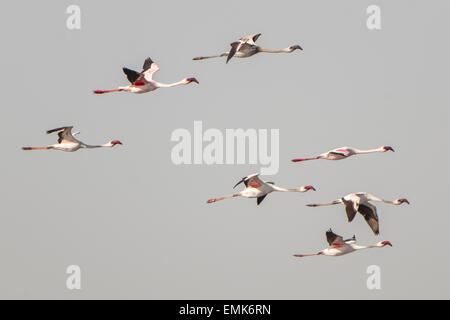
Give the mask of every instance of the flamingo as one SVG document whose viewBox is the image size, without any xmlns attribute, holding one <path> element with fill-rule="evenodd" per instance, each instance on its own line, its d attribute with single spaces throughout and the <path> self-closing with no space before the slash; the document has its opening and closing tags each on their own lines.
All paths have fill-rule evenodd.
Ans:
<svg viewBox="0 0 450 320">
<path fill-rule="evenodd" d="M 293 159 L 292 162 L 299 162 L 304 161 L 321 159 L 332 160 L 339 160 L 347 158 L 354 155 L 371 153 L 384 152 L 390 151 L 394 152 L 393 148 L 389 146 L 382 146 L 376 149 L 364 150 L 360 150 L 355 148 L 349 147 L 342 147 L 331 150 L 325 153 L 319 155 L 315 157 L 307 158 L 301 158 Z"/>
<path fill-rule="evenodd" d="M 340 199 L 335 200 L 329 203 L 315 204 L 309 204 L 306 206 L 313 207 L 326 206 L 338 204 L 344 204 L 347 214 L 348 222 L 351 222 L 354 218 L 357 212 L 358 212 L 363 216 L 375 235 L 379 235 L 379 221 L 377 213 L 377 208 L 368 201 L 377 201 L 395 205 L 400 205 L 404 203 L 409 204 L 408 200 L 404 198 L 397 199 L 392 201 L 384 200 L 368 193 L 364 192 L 360 192 L 358 193 L 352 193 L 345 196 Z"/>
<path fill-rule="evenodd" d="M 66 127 L 62 127 L 50 130 L 47 131 L 47 135 L 58 131 L 58 142 L 59 143 L 43 147 L 23 147 L 22 150 L 49 150 L 53 149 L 68 152 L 73 152 L 83 148 L 91 149 L 95 148 L 108 147 L 113 147 L 117 145 L 122 145 L 121 141 L 115 140 L 111 141 L 105 144 L 99 145 L 88 145 L 74 138 L 74 136 L 81 132 L 76 132 L 72 134 L 71 130 L 73 129 L 73 126 L 68 126 Z"/>
<path fill-rule="evenodd" d="M 223 197 L 210 199 L 206 203 L 213 203 L 218 201 L 240 196 L 248 198 L 257 198 L 257 206 L 261 203 L 268 194 L 276 191 L 281 192 L 299 192 L 303 193 L 309 190 L 313 190 L 316 191 L 314 187 L 309 185 L 294 189 L 287 189 L 276 186 L 273 182 L 265 182 L 260 179 L 258 174 L 253 174 L 248 176 L 241 179 L 233 188 L 234 188 L 243 182 L 247 188 L 238 193 L 236 193 Z"/>
<path fill-rule="evenodd" d="M 250 57 L 256 54 L 261 52 L 270 53 L 290 53 L 296 50 L 304 50 L 298 45 L 293 45 L 284 49 L 278 50 L 272 50 L 266 49 L 255 44 L 256 40 L 260 37 L 261 33 L 246 36 L 241 38 L 237 41 L 230 44 L 231 48 L 230 52 L 223 53 L 219 55 L 199 57 L 193 58 L 193 60 L 202 60 L 211 58 L 222 57 L 227 56 L 226 64 L 234 56 L 238 58 L 243 58 Z"/>
<path fill-rule="evenodd" d="M 382 241 L 377 243 L 373 245 L 365 246 L 361 246 L 356 244 L 356 238 L 354 235 L 352 239 L 345 240 L 340 236 L 336 234 L 330 229 L 330 230 L 326 232 L 326 236 L 329 247 L 323 250 L 316 253 L 310 254 L 295 254 L 294 257 L 302 257 L 322 255 L 331 256 L 340 256 L 354 252 L 358 250 L 366 249 L 371 248 L 379 248 L 393 245 L 388 241 Z"/>
<path fill-rule="evenodd" d="M 143 65 L 143 69 L 141 73 L 135 71 L 127 68 L 123 68 L 123 71 L 126 75 L 128 79 L 131 84 L 127 86 L 116 88 L 118 89 L 106 90 L 95 90 L 94 93 L 97 94 L 101 94 L 113 92 L 118 92 L 123 91 L 135 93 L 144 93 L 148 92 L 153 91 L 159 88 L 167 88 L 181 85 L 185 85 L 194 82 L 198 84 L 200 83 L 194 78 L 185 78 L 177 82 L 170 84 L 164 84 L 153 80 L 153 74 L 159 70 L 158 66 L 151 58 L 147 58 Z"/>
</svg>

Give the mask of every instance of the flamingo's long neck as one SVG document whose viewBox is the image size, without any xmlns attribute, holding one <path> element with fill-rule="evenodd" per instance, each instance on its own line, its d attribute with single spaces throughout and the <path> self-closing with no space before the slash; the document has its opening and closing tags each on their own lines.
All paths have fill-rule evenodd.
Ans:
<svg viewBox="0 0 450 320">
<path fill-rule="evenodd" d="M 370 149 L 368 150 L 364 150 L 354 149 L 354 153 L 357 154 L 363 154 L 379 152 L 383 152 L 385 151 L 383 147 L 379 147 L 381 148 Z"/>
<path fill-rule="evenodd" d="M 364 246 L 355 244 L 348 244 L 355 250 L 360 250 L 372 248 L 379 248 L 379 246 L 377 244 L 373 245 Z"/>
<path fill-rule="evenodd" d="M 88 149 L 92 149 L 106 147 L 112 147 L 112 144 L 110 143 L 105 143 L 107 144 L 97 145 L 90 145 L 84 144 L 81 146 Z"/>
<path fill-rule="evenodd" d="M 395 201 L 395 200 L 393 201 L 381 199 L 380 201 L 384 203 L 395 205 L 396 205 L 400 204 Z"/>
<path fill-rule="evenodd" d="M 270 185 L 274 191 L 283 192 L 301 192 L 300 189 L 289 189 L 280 187 L 272 184 L 273 185 Z"/>
<path fill-rule="evenodd" d="M 168 88 L 177 86 L 182 85 L 184 85 L 188 83 L 186 80 L 187 79 L 184 79 L 177 82 L 171 84 L 167 84 L 156 82 L 155 83 L 158 88 Z"/>
<path fill-rule="evenodd" d="M 258 47 L 258 51 L 260 52 L 271 53 L 288 53 L 293 51 L 290 47 L 283 49 L 279 50 L 275 50 L 267 49 L 262 47 Z"/>
<path fill-rule="evenodd" d="M 381 202 L 389 204 L 398 205 L 397 201 L 393 200 L 395 201 L 386 200 L 382 199 L 371 194 L 367 194 L 367 197 L 369 200 Z"/>
</svg>

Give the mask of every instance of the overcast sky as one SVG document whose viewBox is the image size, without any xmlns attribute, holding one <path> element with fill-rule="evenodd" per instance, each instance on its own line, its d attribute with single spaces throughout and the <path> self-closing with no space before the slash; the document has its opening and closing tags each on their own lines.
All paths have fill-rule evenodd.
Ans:
<svg viewBox="0 0 450 320">
<path fill-rule="evenodd" d="M 427 1 L 408 0 L 288 1 L 137 1 L 133 2 L 79 1 L 9 2 L 1 12 L 0 27 L 3 42 L 0 132 L 2 138 L 0 252 L 0 298 L 63 298 L 216 299 L 399 298 L 450 298 L 450 255 L 446 236 L 450 217 L 442 202 L 448 198 L 449 124 L 448 85 L 450 46 L 448 40 L 450 2 L 445 0 Z M 184 128 L 192 132 L 195 120 L 202 121 L 204 129 L 280 129 L 280 169 L 276 175 L 263 178 L 285 187 L 313 184 L 318 191 L 299 194 L 272 194 L 258 207 L 255 200 L 239 198 L 208 205 L 206 199 L 231 193 L 233 185 L 242 177 L 260 170 L 260 165 L 175 165 L 171 159 L 173 130 Z M 306 203 L 331 201 L 350 192 L 366 191 L 385 199 L 408 198 L 410 206 L 377 205 L 380 218 L 380 236 L 374 236 L 361 216 L 347 224 L 344 207 L 308 208 Z M 93 95 L 93 89 L 107 89 L 128 84 L 121 70 L 123 66 L 139 70 L 148 55 L 161 67 L 154 79 L 168 83 L 195 75 L 200 83 L 140 95 L 127 94 Z M 21 147 L 53 144 L 56 138 L 45 134 L 45 130 L 72 124 L 84 142 L 97 145 L 118 138 L 124 146 L 67 153 L 55 151 L 22 152 Z M 262 33 L 257 43 L 274 50 L 299 43 L 305 50 L 288 54 L 260 54 L 247 59 L 192 61 L 192 57 L 227 52 L 230 42 L 251 33 Z M 315 252 L 326 247 L 325 231 L 330 228 L 347 238 L 355 234 L 360 244 L 371 244 L 383 240 L 391 241 L 394 247 L 368 250 L 341 257 L 294 258 L 292 254 Z M 290 162 L 291 158 L 314 155 L 344 145 L 368 149 L 390 144 L 396 153 L 364 155 L 341 161 Z M 382 30 L 369 31 L 366 26 L 366 8 L 373 3 L 381 6 Z M 66 289 L 66 267 L 77 264 L 82 269 L 82 290 Z M 66 29 L 66 8 L 72 3 L 81 6 L 81 30 Z M 366 289 L 366 268 L 372 264 L 381 267 L 381 290 Z"/>
</svg>

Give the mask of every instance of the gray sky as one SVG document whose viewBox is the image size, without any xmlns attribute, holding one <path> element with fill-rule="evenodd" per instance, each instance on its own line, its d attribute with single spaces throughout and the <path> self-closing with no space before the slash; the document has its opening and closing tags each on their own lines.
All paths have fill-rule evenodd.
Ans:
<svg viewBox="0 0 450 320">
<path fill-rule="evenodd" d="M 449 129 L 448 84 L 450 46 L 448 40 L 450 2 L 443 0 L 429 1 L 277 1 L 264 4 L 260 1 L 192 1 L 168 2 L 138 1 L 130 3 L 106 1 L 9 2 L 0 19 L 3 43 L 2 66 L 2 103 L 0 125 L 2 139 L 0 251 L 0 298 L 96 298 L 195 299 L 218 298 L 293 299 L 316 298 L 450 298 L 449 253 L 446 235 L 450 217 L 437 200 L 448 197 L 448 145 Z M 202 120 L 205 128 L 233 128 L 280 129 L 280 170 L 276 176 L 266 178 L 288 188 L 312 183 L 319 191 L 302 194 L 272 194 L 258 208 L 253 200 L 239 198 L 207 206 L 206 199 L 227 194 L 241 177 L 259 170 L 256 165 L 174 165 L 171 160 L 171 133 L 178 128 L 193 129 L 194 120 Z M 387 199 L 407 197 L 412 205 L 397 207 L 379 204 L 381 235 L 375 238 L 361 217 L 348 225 L 343 206 L 313 209 L 305 207 L 305 203 L 330 201 L 351 192 L 366 191 Z M 170 83 L 194 75 L 201 84 L 160 90 L 142 95 L 125 94 L 93 95 L 92 89 L 106 89 L 127 84 L 121 66 L 139 69 L 148 55 L 161 67 L 154 79 Z M 20 147 L 52 144 L 56 137 L 44 134 L 46 129 L 73 124 L 84 142 L 95 144 L 119 138 L 125 145 L 114 148 L 67 153 L 50 151 L 24 153 Z M 282 48 L 299 43 L 305 51 L 282 55 L 261 54 L 248 59 L 192 61 L 192 57 L 226 52 L 231 42 L 244 35 L 261 32 L 258 44 L 270 48 Z M 291 254 L 313 252 L 326 247 L 324 232 L 329 228 L 346 237 L 355 234 L 362 245 L 388 239 L 395 247 L 369 250 L 338 258 L 326 257 L 295 259 Z M 397 152 L 362 156 L 336 162 L 324 161 L 296 164 L 289 162 L 294 157 L 314 155 L 345 144 L 367 150 L 384 144 L 393 146 Z M 70 291 L 65 287 L 67 265 L 78 264 L 82 270 L 82 291 Z M 66 7 L 77 3 L 82 9 L 82 30 L 70 32 L 66 27 Z M 382 31 L 369 31 L 366 27 L 366 7 L 371 4 L 381 5 Z M 382 290 L 366 289 L 367 266 L 380 265 Z"/>
</svg>

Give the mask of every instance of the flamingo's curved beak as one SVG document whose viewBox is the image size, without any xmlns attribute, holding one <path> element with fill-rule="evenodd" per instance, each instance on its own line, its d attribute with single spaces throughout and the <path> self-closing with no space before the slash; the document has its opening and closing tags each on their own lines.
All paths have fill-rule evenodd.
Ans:
<svg viewBox="0 0 450 320">
<path fill-rule="evenodd" d="M 393 245 L 388 241 L 383 241 L 382 243 L 385 247 L 387 245 L 392 247 Z"/>
<path fill-rule="evenodd" d="M 401 203 L 407 203 L 409 206 L 410 202 L 406 199 L 401 199 L 401 201 L 400 199 Z"/>
<path fill-rule="evenodd" d="M 303 50 L 301 46 L 299 45 L 294 45 L 290 47 L 292 48 L 290 49 L 294 50 L 298 49 L 299 50 Z"/>
<path fill-rule="evenodd" d="M 118 145 L 123 145 L 119 140 L 115 140 L 111 142 L 113 146 L 117 145 L 120 144 Z"/>
<path fill-rule="evenodd" d="M 199 84 L 199 81 L 195 78 L 188 78 L 187 80 L 189 83 L 194 82 L 198 84 Z"/>
<path fill-rule="evenodd" d="M 307 191 L 308 190 L 311 190 L 316 191 L 316 190 L 313 186 L 309 185 L 305 187 Z"/>
</svg>

